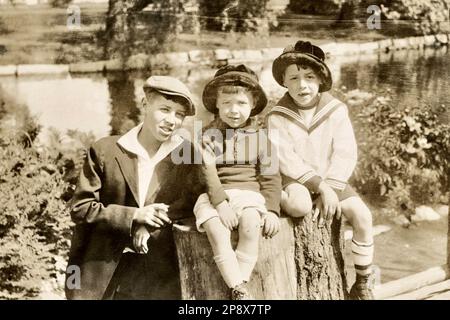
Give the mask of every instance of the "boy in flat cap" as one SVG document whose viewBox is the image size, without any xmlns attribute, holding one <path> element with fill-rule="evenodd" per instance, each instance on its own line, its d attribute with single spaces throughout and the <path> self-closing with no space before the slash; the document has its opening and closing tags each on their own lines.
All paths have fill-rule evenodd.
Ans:
<svg viewBox="0 0 450 320">
<path fill-rule="evenodd" d="M 203 134 L 205 149 L 210 151 L 212 163 L 216 165 L 213 171 L 209 170 L 209 180 L 217 179 L 215 184 L 210 183 L 207 192 L 200 195 L 194 207 L 197 228 L 201 232 L 206 232 L 213 251 L 215 262 L 224 280 L 231 292 L 231 299 L 236 300 L 252 299 L 246 287 L 257 260 L 259 239 L 262 224 L 263 234 L 267 237 L 273 237 L 279 230 L 279 222 L 281 187 L 281 181 L 276 154 L 271 148 L 265 131 L 257 128 L 250 117 L 257 115 L 266 107 L 267 99 L 255 73 L 246 66 L 242 65 L 229 65 L 218 70 L 213 78 L 206 86 L 203 92 L 203 101 L 205 108 L 216 115 L 215 120 L 205 128 Z M 230 237 L 231 231 L 238 227 L 239 237 L 237 248 L 233 250 Z"/>
<path fill-rule="evenodd" d="M 123 135 L 103 138 L 93 144 L 88 152 L 72 202 L 71 216 L 75 226 L 69 258 L 68 273 L 75 265 L 80 271 L 80 286 L 74 286 L 66 281 L 66 295 L 68 299 L 180 299 L 179 274 L 170 224 L 190 213 L 196 198 L 194 186 L 198 184 L 195 180 L 196 174 L 192 164 L 173 164 L 171 153 L 191 148 L 191 143 L 173 132 L 181 127 L 184 118 L 196 114 L 191 94 L 185 85 L 175 78 L 163 76 L 152 76 L 144 83 L 144 121 Z"/>
<path fill-rule="evenodd" d="M 283 186 L 281 206 L 286 213 L 295 217 L 300 217 L 314 213 L 314 220 L 320 214 L 319 226 L 324 222 L 332 220 L 334 213 L 339 216 L 342 212 L 352 225 L 354 233 L 352 243 L 353 260 L 356 270 L 356 281 L 351 290 L 350 295 L 352 299 L 374 299 L 369 283 L 373 253 L 372 216 L 370 210 L 348 183 L 357 161 L 357 147 L 346 105 L 328 93 L 332 85 L 331 73 L 325 62 L 325 54 L 320 48 L 308 42 L 298 41 L 295 45 L 285 48 L 282 54 L 274 60 L 272 70 L 275 80 L 288 91 L 269 113 L 267 118 L 269 131 L 272 143 L 278 147 Z M 315 200 L 315 208 L 313 212 L 313 200 Z M 276 130 L 277 136 L 272 135 Z"/>
</svg>

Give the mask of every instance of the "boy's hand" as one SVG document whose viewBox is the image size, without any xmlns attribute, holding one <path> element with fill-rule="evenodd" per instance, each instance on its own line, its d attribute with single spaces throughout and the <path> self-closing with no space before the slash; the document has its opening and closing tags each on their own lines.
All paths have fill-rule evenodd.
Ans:
<svg viewBox="0 0 450 320">
<path fill-rule="evenodd" d="M 320 196 L 315 203 L 315 207 L 313 219 L 314 222 L 320 212 L 319 226 L 323 226 L 324 222 L 327 221 L 332 220 L 334 214 L 336 213 L 339 218 L 341 214 L 341 210 L 340 203 L 338 197 L 336 193 L 332 188 L 322 181 L 319 187 Z"/>
<path fill-rule="evenodd" d="M 274 213 L 269 211 L 269 212 L 262 217 L 263 235 L 266 238 L 271 238 L 277 234 L 279 232 L 280 228 L 280 221 L 278 216 Z"/>
<path fill-rule="evenodd" d="M 229 204 L 227 200 L 226 200 L 222 202 L 216 207 L 220 218 L 223 225 L 231 231 L 237 227 L 238 225 L 238 218 L 236 214 Z"/>
<path fill-rule="evenodd" d="M 144 225 L 139 225 L 136 229 L 136 230 L 133 237 L 133 244 L 137 252 L 146 254 L 148 251 L 147 241 L 148 241 L 150 237 L 150 233 Z"/>
<path fill-rule="evenodd" d="M 167 214 L 169 206 L 163 203 L 155 203 L 136 210 L 135 215 L 133 221 L 138 224 L 142 224 L 157 228 L 164 226 L 166 224 L 170 224 L 172 223 L 170 219 Z"/>
</svg>

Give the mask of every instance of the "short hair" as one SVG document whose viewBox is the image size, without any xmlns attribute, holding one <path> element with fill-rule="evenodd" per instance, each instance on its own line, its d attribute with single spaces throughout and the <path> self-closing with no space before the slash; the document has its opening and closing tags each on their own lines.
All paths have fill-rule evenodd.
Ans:
<svg viewBox="0 0 450 320">
<path fill-rule="evenodd" d="M 222 85 L 218 86 L 217 90 L 217 94 L 221 93 L 230 94 L 234 94 L 243 92 L 245 93 L 249 93 L 252 95 L 253 99 L 253 104 L 256 105 L 258 100 L 258 92 L 254 89 L 248 86 L 246 86 L 239 84 L 234 85 L 230 84 L 226 84 L 228 85 Z"/>
<path fill-rule="evenodd" d="M 316 64 L 310 63 L 307 62 L 307 61 L 303 61 L 299 63 L 293 63 L 288 65 L 288 66 L 294 64 L 300 69 L 307 69 L 307 68 L 311 69 L 320 80 L 323 84 L 325 81 L 324 76 L 323 76 L 326 71 L 322 69 L 323 67 Z M 286 67 L 283 74 L 282 73 L 283 78 L 283 82 L 284 81 L 286 73 L 287 67 Z"/>
<path fill-rule="evenodd" d="M 153 88 L 144 88 L 144 92 L 148 101 L 152 99 L 154 95 L 159 95 L 164 97 L 165 99 L 170 100 L 185 107 L 186 111 L 190 110 L 190 106 L 189 101 L 185 98 L 181 96 L 177 95 L 172 95 L 163 93 Z"/>
</svg>

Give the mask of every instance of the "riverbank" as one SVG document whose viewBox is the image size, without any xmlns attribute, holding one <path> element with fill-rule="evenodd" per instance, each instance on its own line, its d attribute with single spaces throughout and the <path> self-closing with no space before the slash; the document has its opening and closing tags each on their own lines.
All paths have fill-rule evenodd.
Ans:
<svg viewBox="0 0 450 320">
<path fill-rule="evenodd" d="M 38 74 L 92 73 L 97 72 L 149 69 L 163 69 L 181 66 L 207 65 L 212 66 L 222 65 L 230 62 L 249 61 L 255 63 L 272 60 L 282 53 L 283 48 L 263 48 L 259 49 L 232 50 L 228 49 L 202 50 L 192 50 L 188 52 L 181 52 L 159 53 L 154 55 L 140 54 L 134 55 L 125 61 L 118 59 L 68 64 L 35 64 L 13 65 L 0 65 L 0 76 L 18 76 Z M 441 34 L 395 39 L 387 39 L 371 42 L 358 43 L 354 42 L 327 42 L 321 45 L 328 57 L 376 53 L 384 53 L 397 50 L 418 49 L 433 47 L 448 46 L 450 39 L 450 34 Z"/>
<path fill-rule="evenodd" d="M 341 50 L 342 54 L 353 53 L 359 50 L 372 51 L 373 49 L 369 43 L 376 41 L 387 40 L 382 49 L 389 47 L 402 48 L 420 46 L 420 40 L 410 44 L 408 40 L 393 40 L 378 31 L 363 29 L 341 30 L 331 27 L 334 17 L 325 16 L 289 15 L 289 25 L 276 28 L 266 37 L 256 36 L 252 34 L 242 34 L 223 32 L 201 31 L 198 35 L 183 31 L 177 35 L 173 41 L 166 43 L 159 49 L 163 54 L 145 58 L 141 55 L 133 57 L 128 62 L 112 61 L 102 61 L 103 50 L 99 44 L 99 34 L 104 27 L 107 8 L 107 4 L 80 4 L 80 29 L 67 28 L 67 12 L 65 8 L 52 8 L 47 5 L 29 6 L 3 6 L 1 18 L 3 25 L 0 29 L 0 66 L 6 66 L 0 73 L 9 74 L 13 70 L 17 73 L 39 73 L 47 65 L 63 65 L 62 70 L 68 68 L 74 72 L 95 72 L 105 70 L 109 71 L 172 66 L 176 64 L 181 65 L 187 62 L 213 64 L 217 61 L 221 62 L 225 59 L 245 59 L 250 60 L 273 57 L 268 48 L 282 48 L 296 39 L 313 40 L 316 44 L 328 46 L 330 53 L 335 54 L 335 50 Z M 13 67 L 19 65 L 44 65 L 30 68 Z M 384 22 L 384 28 L 390 29 L 394 23 Z M 406 37 L 405 32 L 396 34 L 396 37 Z M 444 36 L 441 40 L 448 43 L 448 37 Z M 430 37 L 426 42 L 432 46 Z"/>
</svg>

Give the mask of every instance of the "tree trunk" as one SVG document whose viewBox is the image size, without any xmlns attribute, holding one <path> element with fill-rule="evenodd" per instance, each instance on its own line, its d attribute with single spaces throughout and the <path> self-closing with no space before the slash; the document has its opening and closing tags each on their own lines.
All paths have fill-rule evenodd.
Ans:
<svg viewBox="0 0 450 320">
<path fill-rule="evenodd" d="M 153 0 L 109 0 L 109 6 L 106 21 L 106 27 L 104 35 L 104 56 L 106 59 L 127 57 L 131 55 L 131 50 L 135 39 L 136 13 L 145 8 Z"/>
<path fill-rule="evenodd" d="M 343 3 L 340 10 L 335 26 L 337 27 L 346 29 L 359 28 L 362 26 L 360 19 L 362 16 L 362 7 L 361 0 L 348 0 Z"/>
<path fill-rule="evenodd" d="M 448 227 L 447 244 L 447 265 L 450 270 L 450 195 L 449 193 L 448 206 L 449 206 L 447 220 L 448 218 Z M 449 172 L 449 176 L 450 174 L 450 170 L 448 170 Z"/>
<path fill-rule="evenodd" d="M 289 300 L 302 299 L 344 299 L 347 293 L 346 278 L 344 269 L 343 248 L 343 234 L 341 228 L 341 221 L 335 221 L 332 226 L 328 226 L 320 229 L 311 220 L 311 216 L 304 219 L 297 219 L 281 218 L 281 231 L 272 239 L 261 238 L 258 261 L 249 283 L 249 289 L 255 298 L 268 300 L 283 299 Z M 229 299 L 229 291 L 221 277 L 214 262 L 211 248 L 205 235 L 196 231 L 192 221 L 188 221 L 185 225 L 174 225 L 174 236 L 176 244 L 181 276 L 182 299 Z M 235 247 L 237 241 L 237 232 L 232 233 L 232 242 Z"/>
<path fill-rule="evenodd" d="M 347 298 L 347 283 L 345 271 L 344 252 L 344 247 L 345 243 L 343 235 L 343 228 L 341 220 L 334 219 L 332 224 L 319 228 L 316 222 L 311 221 L 313 216 L 309 215 L 302 219 L 298 219 L 295 224 L 296 260 L 296 264 L 298 276 L 297 289 L 297 298 L 301 300 L 339 300 Z"/>
</svg>

